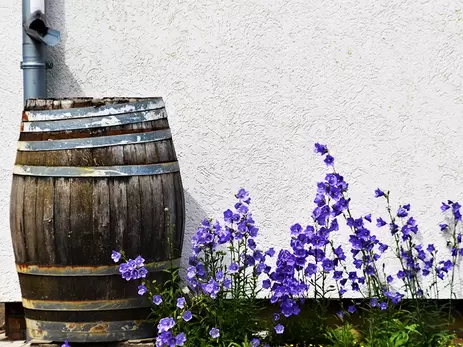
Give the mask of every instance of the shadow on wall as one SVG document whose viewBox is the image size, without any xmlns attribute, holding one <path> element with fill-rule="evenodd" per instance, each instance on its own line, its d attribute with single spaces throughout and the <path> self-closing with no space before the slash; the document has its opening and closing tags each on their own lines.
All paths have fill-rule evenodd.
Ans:
<svg viewBox="0 0 463 347">
<path fill-rule="evenodd" d="M 65 0 L 46 0 L 47 14 L 47 23 L 53 28 L 60 31 L 61 35 L 61 41 L 57 46 L 49 48 L 48 53 L 49 54 L 48 58 L 52 61 L 54 66 L 51 70 L 48 70 L 48 81 L 47 90 L 49 97 L 56 98 L 64 97 L 68 98 L 85 96 L 83 91 L 79 84 L 79 82 L 73 75 L 66 63 L 65 53 L 68 36 L 66 29 L 66 23 Z"/>
<path fill-rule="evenodd" d="M 191 238 L 194 234 L 203 219 L 209 217 L 196 200 L 191 196 L 187 190 L 184 190 L 185 204 L 185 231 L 183 244 L 182 257 L 182 265 L 185 269 L 188 265 L 188 260 L 192 253 L 191 250 Z"/>
</svg>

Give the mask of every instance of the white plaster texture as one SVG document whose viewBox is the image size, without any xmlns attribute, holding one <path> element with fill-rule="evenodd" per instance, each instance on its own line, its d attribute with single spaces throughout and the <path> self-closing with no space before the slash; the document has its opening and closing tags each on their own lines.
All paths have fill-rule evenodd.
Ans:
<svg viewBox="0 0 463 347">
<path fill-rule="evenodd" d="M 411 203 L 424 239 L 444 245 L 438 226 L 441 220 L 440 201 L 449 198 L 463 201 L 463 92 L 463 2 L 455 0 L 433 1 L 379 0 L 375 1 L 249 0 L 200 1 L 140 0 L 56 0 L 47 2 L 50 23 L 62 33 L 62 43 L 50 51 L 55 66 L 49 74 L 49 92 L 52 97 L 92 96 L 162 96 L 165 100 L 181 169 L 187 201 L 186 241 L 184 255 L 188 255 L 188 241 L 203 216 L 219 217 L 233 202 L 232 194 L 242 185 L 251 191 L 255 221 L 260 225 L 262 246 L 287 247 L 289 239 L 288 227 L 295 222 L 307 223 L 310 219 L 316 182 L 323 177 L 324 165 L 321 159 L 313 154 L 313 142 L 327 143 L 336 159 L 336 168 L 350 182 L 353 211 L 359 215 L 371 211 L 376 216 L 384 210 L 373 196 L 375 187 L 392 190 L 392 203 Z M 4 147 L 0 175 L 0 248 L 1 269 L 0 301 L 19 300 L 20 296 L 13 264 L 8 223 L 8 193 L 21 107 L 20 42 L 20 7 L 10 2 L 2 2 L 3 19 L 1 26 L 0 96 Z M 463 297 L 463 286 L 457 292 Z"/>
</svg>

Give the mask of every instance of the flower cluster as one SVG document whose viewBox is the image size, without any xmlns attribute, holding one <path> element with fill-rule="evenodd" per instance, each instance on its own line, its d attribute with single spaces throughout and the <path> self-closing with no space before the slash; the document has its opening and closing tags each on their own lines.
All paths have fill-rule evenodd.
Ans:
<svg viewBox="0 0 463 347">
<path fill-rule="evenodd" d="M 144 261 L 146 260 L 141 257 L 142 256 L 138 256 L 134 259 L 129 259 L 125 262 L 120 264 L 119 269 L 120 274 L 121 273 L 122 278 L 128 281 L 133 279 L 137 279 L 146 278 L 148 272 L 144 266 Z M 113 250 L 111 257 L 115 263 L 119 262 L 122 256 L 122 254 L 118 252 Z M 139 290 L 140 293 L 140 287 Z"/>
<path fill-rule="evenodd" d="M 344 195 L 348 187 L 342 176 L 336 173 L 328 173 L 325 177 L 324 181 L 317 183 L 317 192 L 314 200 L 315 206 L 312 212 L 313 225 L 302 226 L 298 223 L 291 226 L 291 250 L 282 249 L 279 253 L 275 270 L 270 273 L 270 280 L 264 281 L 263 286 L 271 288 L 271 303 L 278 302 L 283 316 L 288 317 L 299 314 L 301 299 L 307 296 L 311 287 L 315 298 L 323 297 L 331 290 L 325 284 L 329 276 L 336 281 L 342 280 L 343 270 L 343 262 L 347 259 L 342 246 L 335 247 L 331 239 L 331 234 L 339 230 L 339 224 L 337 218 L 348 209 L 349 201 Z M 329 154 L 326 146 L 316 143 L 315 152 L 325 156 L 325 163 L 329 166 L 333 166 L 334 158 Z M 285 327 L 280 323 L 274 328 L 277 334 L 283 333 Z M 340 296 L 345 290 L 340 288 Z"/>
<path fill-rule="evenodd" d="M 270 267 L 265 263 L 267 256 L 273 256 L 273 249 L 264 252 L 257 247 L 256 239 L 259 229 L 255 226 L 255 222 L 249 210 L 249 206 L 251 199 L 248 192 L 241 188 L 235 196 L 238 200 L 234 206 L 234 210 L 228 209 L 223 213 L 223 224 L 205 218 L 192 239 L 193 254 L 189 261 L 186 277 L 192 290 L 199 291 L 215 299 L 221 293 L 230 293 L 234 298 L 234 293 L 241 292 L 237 287 L 242 283 L 241 279 L 246 276 L 257 276 L 270 271 Z M 225 264 L 224 257 L 225 253 L 217 250 L 221 247 L 228 249 L 230 256 L 230 264 Z"/>
<path fill-rule="evenodd" d="M 182 332 L 174 336 L 171 330 L 175 325 L 175 320 L 171 317 L 167 317 L 161 319 L 158 324 L 157 329 L 158 327 L 158 335 L 156 339 L 156 347 L 160 347 L 169 346 L 167 347 L 183 346 L 186 341 L 186 335 Z"/>
<path fill-rule="evenodd" d="M 322 182 L 317 183 L 317 190 L 314 202 L 316 206 L 312 212 L 313 224 L 303 227 L 298 223 L 290 227 L 291 237 L 290 249 L 283 249 L 279 252 L 276 267 L 269 275 L 269 280 L 263 281 L 263 287 L 271 289 L 270 302 L 278 303 L 283 317 L 289 317 L 300 313 L 299 299 L 307 297 L 312 293 L 315 299 L 324 299 L 330 289 L 325 287 L 328 279 L 334 280 L 340 296 L 351 290 L 371 299 L 370 306 L 385 310 L 391 304 L 396 305 L 407 295 L 421 298 L 424 294 L 421 283 L 421 278 L 433 273 L 441 279 L 450 271 L 455 261 L 444 260 L 436 264 L 436 250 L 433 244 L 424 246 L 415 240 L 419 230 L 417 222 L 410 214 L 411 207 L 409 203 L 400 206 L 395 215 L 390 215 L 389 229 L 396 243 L 392 250 L 397 257 L 401 269 L 395 274 L 387 274 L 384 266 L 379 266 L 382 257 L 391 247 L 379 239 L 372 231 L 373 227 L 382 228 L 389 224 L 379 216 L 375 224 L 371 214 L 355 218 L 349 208 L 350 200 L 347 195 L 349 185 L 340 174 L 332 170 Z M 340 229 L 338 216 L 342 216 L 351 232 L 349 236 L 351 263 L 347 261 L 347 257 L 341 245 L 336 247 L 331 235 Z M 327 146 L 315 143 L 315 153 L 322 155 L 327 166 L 332 168 L 335 160 L 329 153 Z M 451 210 L 455 220 L 461 221 L 460 205 L 450 201 L 442 206 L 442 211 Z M 388 211 L 392 211 L 389 202 L 389 193 L 377 188 L 374 196 L 386 198 Z M 275 329 L 277 334 L 283 333 L 284 327 L 279 321 L 281 316 L 277 314 L 274 319 L 278 323 Z M 395 278 L 402 281 L 404 292 L 393 288 L 392 283 Z M 453 245 L 452 254 L 463 254 L 463 248 Z M 458 246 L 463 239 L 460 233 L 453 238 Z M 346 310 L 351 313 L 356 312 L 356 306 L 352 305 Z M 441 229 L 447 231 L 448 225 L 442 223 Z"/>
</svg>

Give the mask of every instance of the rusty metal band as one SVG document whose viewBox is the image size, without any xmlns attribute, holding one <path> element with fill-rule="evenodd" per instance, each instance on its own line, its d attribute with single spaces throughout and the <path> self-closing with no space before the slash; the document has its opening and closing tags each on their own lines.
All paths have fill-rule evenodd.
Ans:
<svg viewBox="0 0 463 347">
<path fill-rule="evenodd" d="M 119 269 L 119 265 L 105 266 L 60 266 L 38 265 L 16 264 L 16 269 L 18 273 L 32 275 L 64 277 L 85 276 L 104 276 L 120 274 Z M 180 264 L 180 258 L 157 262 L 145 263 L 144 266 L 148 272 L 157 272 L 172 267 L 178 267 Z"/>
<path fill-rule="evenodd" d="M 104 147 L 123 145 L 147 143 L 169 139 L 171 138 L 171 133 L 170 129 L 140 133 L 119 135 L 96 137 L 83 138 L 59 140 L 39 141 L 18 141 L 18 151 L 51 151 L 71 149 L 91 148 Z"/>
<path fill-rule="evenodd" d="M 39 300 L 33 300 L 22 298 L 22 303 L 24 308 L 36 310 L 55 311 L 88 311 L 111 310 L 118 310 L 138 308 L 149 307 L 150 305 L 148 301 L 144 296 L 136 298 L 113 300 L 103 300 L 81 301 L 71 301 Z"/>
<path fill-rule="evenodd" d="M 155 320 L 102 321 L 94 322 L 63 322 L 35 320 L 26 318 L 27 336 L 28 340 L 37 340 L 60 341 L 68 340 L 70 342 L 97 342 L 120 341 L 148 338 L 152 337 L 156 335 L 155 326 Z"/>
<path fill-rule="evenodd" d="M 23 132 L 47 132 L 60 131 L 79 130 L 103 127 L 115 126 L 139 123 L 157 120 L 166 118 L 167 114 L 164 108 L 161 109 L 113 115 L 106 115 L 99 117 L 93 117 L 78 119 L 71 119 L 47 121 L 27 122 L 23 122 L 21 130 Z"/>
<path fill-rule="evenodd" d="M 12 172 L 16 175 L 50 177 L 111 177 L 134 176 L 157 175 L 176 172 L 180 171 L 178 162 L 170 162 L 166 163 L 139 165 L 111 166 L 83 167 L 39 166 L 15 165 Z"/>
<path fill-rule="evenodd" d="M 65 109 L 43 110 L 33 110 L 24 112 L 24 119 L 31 122 L 40 121 L 57 120 L 96 117 L 119 114 L 147 111 L 165 107 L 165 105 L 162 98 L 154 98 L 149 100 L 117 104 L 111 104 L 94 107 L 86 107 Z"/>
</svg>

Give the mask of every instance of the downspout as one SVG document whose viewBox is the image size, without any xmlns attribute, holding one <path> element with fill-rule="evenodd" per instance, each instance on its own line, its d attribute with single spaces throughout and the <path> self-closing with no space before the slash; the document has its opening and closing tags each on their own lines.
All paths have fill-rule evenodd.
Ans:
<svg viewBox="0 0 463 347">
<path fill-rule="evenodd" d="M 60 42 L 60 33 L 48 27 L 45 18 L 45 0 L 22 0 L 22 7 L 23 33 L 23 59 L 21 63 L 21 69 L 23 69 L 23 81 L 24 101 L 30 98 L 47 98 L 47 75 L 46 70 L 53 65 L 47 61 L 47 46 L 54 46 Z"/>
</svg>

